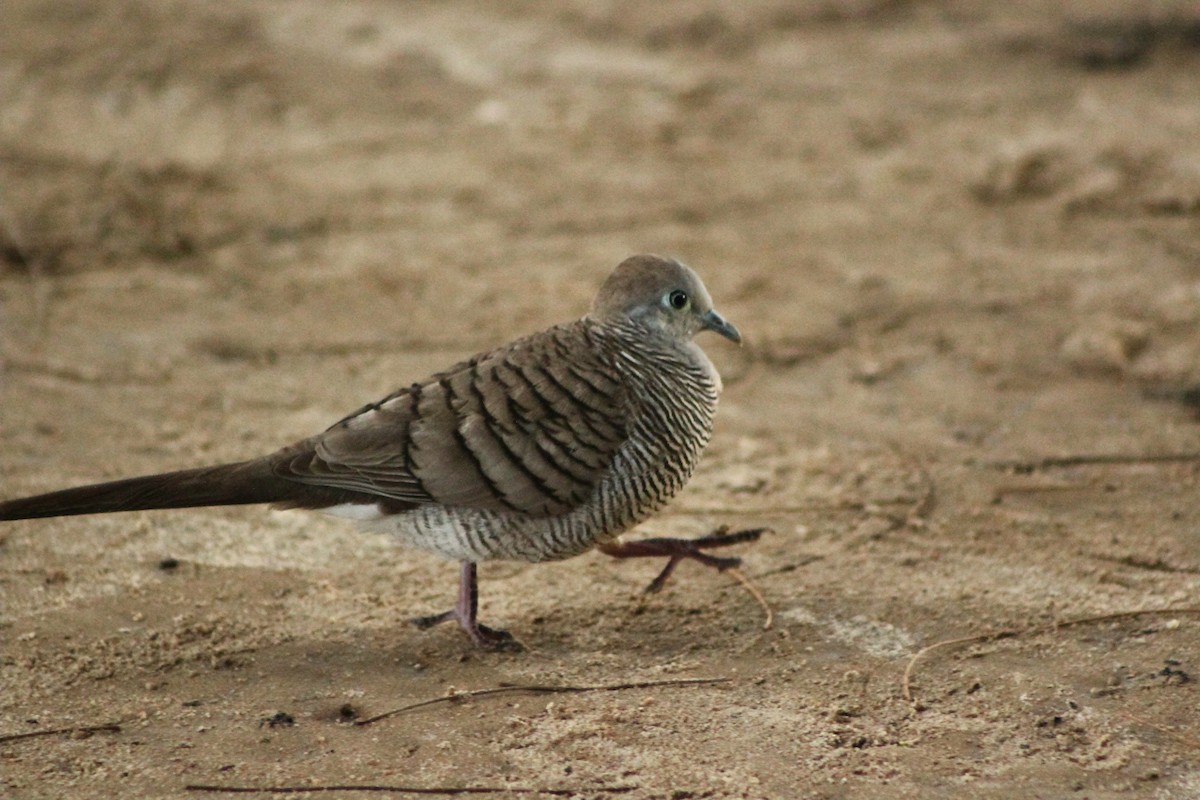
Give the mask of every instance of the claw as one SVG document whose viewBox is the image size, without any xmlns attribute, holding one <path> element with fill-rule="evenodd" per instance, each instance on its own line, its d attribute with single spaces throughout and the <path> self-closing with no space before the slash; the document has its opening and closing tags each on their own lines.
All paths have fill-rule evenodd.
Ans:
<svg viewBox="0 0 1200 800">
<path fill-rule="evenodd" d="M 724 525 L 709 535 L 695 539 L 665 538 L 653 538 L 627 542 L 614 542 L 599 546 L 599 551 L 616 558 L 630 558 L 666 556 L 668 560 L 662 571 L 645 589 L 645 593 L 657 593 L 661 590 L 680 562 L 686 559 L 692 559 L 721 571 L 740 566 L 741 559 L 734 557 L 716 557 L 703 552 L 707 549 L 725 547 L 758 540 L 769 529 L 763 528 L 749 529 L 730 533 Z"/>
</svg>

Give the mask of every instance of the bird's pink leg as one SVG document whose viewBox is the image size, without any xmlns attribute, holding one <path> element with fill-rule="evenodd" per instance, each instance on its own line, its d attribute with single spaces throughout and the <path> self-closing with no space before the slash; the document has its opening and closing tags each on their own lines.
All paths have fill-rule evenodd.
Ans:
<svg viewBox="0 0 1200 800">
<path fill-rule="evenodd" d="M 520 643 L 506 631 L 485 626 L 477 621 L 478 599 L 477 576 L 476 563 L 463 560 L 460 564 L 460 577 L 458 597 L 455 607 L 451 610 L 438 614 L 413 618 L 409 620 L 420 629 L 427 629 L 444 622 L 453 621 L 468 635 L 474 644 L 484 649 L 516 651 L 523 649 Z"/>
<path fill-rule="evenodd" d="M 679 562 L 685 559 L 692 559 L 721 571 L 739 566 L 742 560 L 735 557 L 716 557 L 703 552 L 708 549 L 724 547 L 758 540 L 767 528 L 750 529 L 729 533 L 726 528 L 721 528 L 711 534 L 695 539 L 665 538 L 654 538 L 625 542 L 614 542 L 597 546 L 600 551 L 615 558 L 667 557 L 668 561 L 661 572 L 644 590 L 650 594 L 661 590 Z"/>
</svg>

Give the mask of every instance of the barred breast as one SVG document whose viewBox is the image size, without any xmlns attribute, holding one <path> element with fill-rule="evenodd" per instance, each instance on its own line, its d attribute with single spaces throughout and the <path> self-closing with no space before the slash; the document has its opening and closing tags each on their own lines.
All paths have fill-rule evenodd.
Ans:
<svg viewBox="0 0 1200 800">
<path fill-rule="evenodd" d="M 393 534 L 406 544 L 460 560 L 510 559 L 535 562 L 569 557 L 615 537 L 660 509 L 686 483 L 709 439 L 720 383 L 707 357 L 697 347 L 655 340 L 634 324 L 602 326 L 583 320 L 447 373 L 433 383 L 409 391 L 384 403 L 376 413 L 408 408 L 412 448 L 407 457 L 425 492 L 436 493 L 438 500 L 401 514 L 381 517 L 374 525 Z M 454 437 L 437 436 L 438 424 L 455 429 Z"/>
</svg>

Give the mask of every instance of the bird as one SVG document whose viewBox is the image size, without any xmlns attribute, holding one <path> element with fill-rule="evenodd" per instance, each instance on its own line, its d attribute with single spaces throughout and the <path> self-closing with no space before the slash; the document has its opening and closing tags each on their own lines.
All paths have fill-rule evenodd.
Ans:
<svg viewBox="0 0 1200 800">
<path fill-rule="evenodd" d="M 641 253 L 622 260 L 600 287 L 586 315 L 476 355 L 359 408 L 320 433 L 258 458 L 76 487 L 0 502 L 0 521 L 141 510 L 258 504 L 318 511 L 358 521 L 363 527 L 390 534 L 398 542 L 460 563 L 456 604 L 447 612 L 411 619 L 420 629 L 452 621 L 479 647 L 498 650 L 523 648 L 509 632 L 484 625 L 478 619 L 477 563 L 492 560 L 541 562 L 565 559 L 593 549 L 617 558 L 667 557 L 667 564 L 647 590 L 658 591 L 679 562 L 689 558 L 722 571 L 740 564 L 739 558 L 710 556 L 708 550 L 756 540 L 766 529 L 720 530 L 699 539 L 659 538 L 623 541 L 619 537 L 660 510 L 688 481 L 710 439 L 722 382 L 715 366 L 693 339 L 706 330 L 741 345 L 741 332 L 716 311 L 706 287 L 693 270 L 677 259 Z"/>
</svg>

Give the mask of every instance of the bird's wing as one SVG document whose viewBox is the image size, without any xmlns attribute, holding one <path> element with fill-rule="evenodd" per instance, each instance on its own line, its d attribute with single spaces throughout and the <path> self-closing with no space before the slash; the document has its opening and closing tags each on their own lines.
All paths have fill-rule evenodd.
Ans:
<svg viewBox="0 0 1200 800">
<path fill-rule="evenodd" d="M 433 503 L 466 508 L 515 511 L 536 516 L 562 514 L 582 503 L 609 466 L 625 436 L 630 412 L 626 387 L 616 367 L 606 359 L 584 322 L 554 328 L 462 363 L 358 411 L 301 446 L 280 452 L 274 468 L 277 475 L 303 483 L 345 489 L 416 505 Z"/>
</svg>

